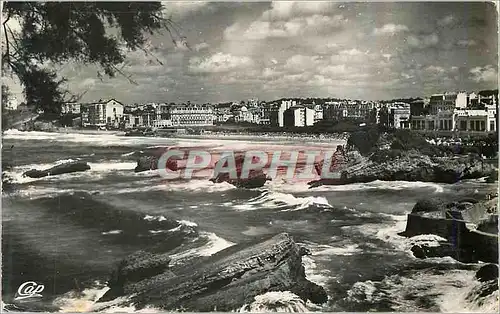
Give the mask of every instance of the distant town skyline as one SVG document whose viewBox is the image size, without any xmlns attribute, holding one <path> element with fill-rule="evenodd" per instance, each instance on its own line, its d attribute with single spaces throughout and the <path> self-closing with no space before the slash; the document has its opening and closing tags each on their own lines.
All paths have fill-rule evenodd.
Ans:
<svg viewBox="0 0 500 314">
<path fill-rule="evenodd" d="M 163 65 L 141 52 L 129 53 L 124 71 L 139 84 L 134 86 L 125 77 L 105 78 L 101 82 L 97 76 L 97 67 L 70 64 L 58 66 L 61 74 L 68 78 L 70 91 L 77 93 L 87 91 L 83 98 L 83 102 L 104 98 L 120 99 L 127 103 L 142 102 L 173 102 L 216 103 L 258 98 L 264 100 L 299 97 L 342 98 L 373 100 L 428 96 L 445 91 L 498 89 L 498 54 L 497 9 L 493 3 L 468 2 L 414 3 L 401 2 L 383 3 L 297 2 L 284 1 L 270 2 L 193 2 L 165 2 L 166 12 L 179 26 L 186 39 L 173 42 L 168 34 L 152 37 L 149 49 L 155 57 L 162 61 Z M 10 86 L 15 95 L 20 93 L 20 86 Z"/>
</svg>

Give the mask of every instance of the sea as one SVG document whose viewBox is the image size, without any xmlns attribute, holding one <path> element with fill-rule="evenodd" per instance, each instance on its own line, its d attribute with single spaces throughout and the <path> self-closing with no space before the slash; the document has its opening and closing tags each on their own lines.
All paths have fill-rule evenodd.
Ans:
<svg viewBox="0 0 500 314">
<path fill-rule="evenodd" d="M 227 183 L 214 184 L 205 178 L 188 180 L 166 181 L 155 171 L 135 173 L 137 155 L 148 149 L 161 146 L 202 147 L 206 149 L 307 149 L 311 147 L 332 147 L 346 143 L 339 140 L 317 143 L 311 140 L 290 140 L 219 138 L 190 139 L 127 137 L 111 134 L 87 134 L 28 132 L 9 130 L 3 134 L 2 161 L 11 165 L 6 174 L 13 178 L 13 189 L 2 194 L 2 305 L 10 304 L 21 283 L 32 281 L 44 284 L 43 303 L 55 306 L 62 312 L 87 312 L 96 310 L 96 302 L 107 290 L 106 281 L 117 263 L 129 254 L 165 243 L 165 230 L 145 230 L 151 220 L 175 219 L 185 227 L 172 231 L 164 248 L 172 252 L 173 263 L 186 263 L 201 256 L 208 256 L 235 244 L 284 232 L 290 234 L 296 242 L 308 248 L 312 254 L 303 258 L 307 279 L 324 287 L 330 298 L 324 306 L 304 303 L 289 291 L 270 292 L 256 297 L 254 302 L 234 311 L 267 311 L 275 304 L 285 304 L 281 310 L 301 312 L 332 311 L 374 311 L 491 312 L 498 311 L 498 299 L 485 300 L 480 304 L 469 302 L 465 298 L 468 292 L 478 284 L 474 277 L 478 265 L 464 264 L 449 258 L 415 259 L 410 252 L 411 241 L 397 235 L 405 229 L 407 215 L 417 200 L 436 196 L 451 199 L 483 195 L 496 191 L 496 185 L 479 180 L 470 180 L 451 185 L 419 182 L 384 181 L 336 186 L 326 186 L 310 189 L 306 182 L 293 182 L 285 177 L 268 181 L 264 187 L 255 189 L 239 189 Z M 22 173 L 31 169 L 44 169 L 69 160 L 87 161 L 91 167 L 89 171 L 35 179 L 23 177 Z M 132 306 L 108 308 L 107 312 L 135 312 Z M 187 230 L 197 230 L 196 238 Z M 160 309 L 146 308 L 151 313 Z"/>
</svg>

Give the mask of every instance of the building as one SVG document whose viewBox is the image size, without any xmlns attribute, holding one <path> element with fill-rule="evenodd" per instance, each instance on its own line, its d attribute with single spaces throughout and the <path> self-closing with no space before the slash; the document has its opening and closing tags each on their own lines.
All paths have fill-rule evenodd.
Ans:
<svg viewBox="0 0 500 314">
<path fill-rule="evenodd" d="M 491 132 L 495 132 L 497 129 L 497 118 L 496 116 L 497 112 L 496 108 L 487 108 L 483 110 L 468 109 L 456 110 L 454 113 L 454 125 L 456 125 L 455 130 L 462 131 L 470 131 Z"/>
<path fill-rule="evenodd" d="M 429 102 L 430 114 L 434 115 L 441 111 L 448 111 L 456 109 L 454 108 L 459 108 L 464 109 L 468 106 L 470 97 L 466 92 L 450 93 L 446 92 L 446 93 L 432 95 Z"/>
<path fill-rule="evenodd" d="M 66 103 L 61 106 L 61 115 L 67 114 L 71 114 L 80 115 L 81 113 L 81 108 L 82 104 L 80 103 Z"/>
<path fill-rule="evenodd" d="M 497 131 L 498 125 L 497 108 L 487 108 L 485 109 L 457 109 L 450 111 L 440 111 L 437 115 L 419 116 L 411 116 L 411 128 L 415 130 L 440 131 L 481 132 L 493 132 Z"/>
<path fill-rule="evenodd" d="M 7 101 L 5 107 L 2 109 L 11 110 L 18 110 L 18 101 L 16 97 L 11 95 Z"/>
<path fill-rule="evenodd" d="M 214 121 L 216 121 L 216 115 L 212 107 L 206 104 L 204 105 L 194 105 L 189 103 L 187 104 L 175 105 L 170 107 L 169 110 L 170 117 L 173 126 L 179 126 L 183 127 L 194 126 L 209 126 L 214 125 Z"/>
<path fill-rule="evenodd" d="M 406 103 L 398 102 L 389 105 L 388 109 L 389 111 L 389 126 L 398 129 L 410 129 L 410 123 L 411 109 L 410 104 Z"/>
<path fill-rule="evenodd" d="M 274 104 L 272 107 L 270 114 L 270 124 L 274 126 L 283 127 L 285 126 L 284 119 L 284 117 L 285 111 L 292 107 L 297 106 L 297 102 L 294 100 L 283 100 L 280 105 Z"/>
<path fill-rule="evenodd" d="M 79 108 L 82 114 L 82 125 L 85 127 L 93 126 L 94 127 L 102 127 L 106 126 L 111 127 L 118 128 L 123 118 L 124 112 L 124 107 L 121 103 L 114 99 L 106 101 L 101 101 L 84 105 Z"/>
<path fill-rule="evenodd" d="M 231 104 L 227 103 L 228 104 L 221 104 L 217 106 L 214 110 L 215 116 L 216 116 L 216 120 L 218 123 L 222 123 L 226 122 L 233 117 L 233 115 L 230 108 Z"/>
<path fill-rule="evenodd" d="M 416 130 L 435 130 L 435 116 L 411 116 L 411 129 Z"/>
<path fill-rule="evenodd" d="M 245 106 L 241 106 L 233 111 L 234 118 L 235 122 L 249 122 L 249 123 L 253 121 L 253 113 Z"/>
<path fill-rule="evenodd" d="M 260 107 L 260 111 L 259 116 L 260 114 L 260 119 L 259 124 L 266 125 L 270 125 L 271 123 L 271 119 L 272 105 L 267 103 L 263 103 Z"/>
<path fill-rule="evenodd" d="M 312 109 L 302 105 L 295 105 L 285 110 L 284 115 L 284 127 L 299 127 L 312 126 L 314 123 L 315 111 Z"/>
<path fill-rule="evenodd" d="M 324 119 L 329 120 L 337 120 L 349 118 L 349 119 L 366 120 L 370 118 L 372 111 L 378 106 L 372 102 L 362 101 L 344 100 L 342 101 L 331 101 L 325 103 L 326 107 L 322 115 Z"/>
</svg>

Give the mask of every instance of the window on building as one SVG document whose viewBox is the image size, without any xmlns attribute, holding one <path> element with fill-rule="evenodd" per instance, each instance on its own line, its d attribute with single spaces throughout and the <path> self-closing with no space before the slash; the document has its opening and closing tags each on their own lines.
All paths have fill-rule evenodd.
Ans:
<svg viewBox="0 0 500 314">
<path fill-rule="evenodd" d="M 480 129 L 481 131 L 485 131 L 486 129 L 486 125 L 485 121 L 480 121 Z"/>
<path fill-rule="evenodd" d="M 490 131 L 495 131 L 495 121 L 490 121 Z"/>
<path fill-rule="evenodd" d="M 445 121 L 441 120 L 439 122 L 439 127 L 441 130 L 444 129 L 444 123 L 443 122 Z"/>
<path fill-rule="evenodd" d="M 467 128 L 467 121 L 460 121 L 460 130 L 465 131 Z"/>
<path fill-rule="evenodd" d="M 470 130 L 473 131 L 474 131 L 474 121 L 470 121 Z"/>
</svg>

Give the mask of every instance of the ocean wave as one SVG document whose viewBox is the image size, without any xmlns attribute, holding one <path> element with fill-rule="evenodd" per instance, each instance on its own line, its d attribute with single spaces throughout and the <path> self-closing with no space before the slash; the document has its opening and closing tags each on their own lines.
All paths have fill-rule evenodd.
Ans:
<svg viewBox="0 0 500 314">
<path fill-rule="evenodd" d="M 321 245 L 311 252 L 313 256 L 315 256 L 320 255 L 318 256 L 327 255 L 329 256 L 334 255 L 342 255 L 347 256 L 354 255 L 354 254 L 362 252 L 362 251 L 357 244 L 351 244 L 353 245 L 349 245 L 341 247 L 336 247 L 328 245 Z"/>
<path fill-rule="evenodd" d="M 237 312 L 242 313 L 257 313 L 280 312 L 282 313 L 287 312 L 310 312 L 306 305 L 306 303 L 298 296 L 289 291 L 273 291 L 254 297 L 254 301 L 250 304 L 246 304 L 241 307 Z"/>
<path fill-rule="evenodd" d="M 344 230 L 352 232 L 360 233 L 364 236 L 382 241 L 387 243 L 394 247 L 396 250 L 412 254 L 409 250 L 411 247 L 407 238 L 397 234 L 405 230 L 406 225 L 407 215 L 395 215 L 379 213 L 378 215 L 381 215 L 387 217 L 387 222 L 383 223 L 369 223 L 361 225 L 347 226 L 340 227 Z"/>
<path fill-rule="evenodd" d="M 214 233 L 206 232 L 200 232 L 200 238 L 204 239 L 206 242 L 203 246 L 190 249 L 175 254 L 169 255 L 172 259 L 171 264 L 173 265 L 181 263 L 185 261 L 194 257 L 201 256 L 210 256 L 231 246 L 235 245 L 235 243 L 226 240 L 218 236 Z"/>
<path fill-rule="evenodd" d="M 236 187 L 226 182 L 218 183 L 214 183 L 208 180 L 201 179 L 201 180 L 178 181 L 165 183 L 166 190 L 171 191 L 181 191 L 196 192 L 201 191 L 210 193 L 221 192 L 236 189 Z"/>
<path fill-rule="evenodd" d="M 147 306 L 139 310 L 133 305 L 126 306 L 120 305 L 127 302 L 130 298 L 126 297 L 120 297 L 110 301 L 97 303 L 99 300 L 110 288 L 101 283 L 96 282 L 93 287 L 85 289 L 81 292 L 71 291 L 56 298 L 53 302 L 54 305 L 60 308 L 59 313 L 85 313 L 89 312 L 112 313 L 156 313 L 161 312 L 161 310 L 150 306 Z"/>
<path fill-rule="evenodd" d="M 472 289 L 480 283 L 474 279 L 475 271 L 461 270 L 451 268 L 443 272 L 435 272 L 431 269 L 419 271 L 406 277 L 395 275 L 385 277 L 382 281 L 366 281 L 354 283 L 344 299 L 347 305 L 359 304 L 367 311 L 379 310 L 380 305 L 385 309 L 389 307 L 392 311 L 411 312 L 422 311 L 445 312 L 498 312 L 498 291 L 484 299 L 482 304 L 474 304 L 465 299 Z"/>
<path fill-rule="evenodd" d="M 75 313 L 88 312 L 92 311 L 94 305 L 110 288 L 103 284 L 99 282 L 95 282 L 93 287 L 85 289 L 80 292 L 75 291 L 71 291 L 62 295 L 57 297 L 53 302 L 54 305 L 60 308 L 60 313 Z"/>
<path fill-rule="evenodd" d="M 326 289 L 327 289 L 329 282 L 335 278 L 328 269 L 319 268 L 314 259 L 310 256 L 302 256 L 302 265 L 304 266 L 305 270 L 306 279 L 321 286 Z"/>
<path fill-rule="evenodd" d="M 395 191 L 410 190 L 418 188 L 433 188 L 435 193 L 443 193 L 445 186 L 441 184 L 429 182 L 397 181 L 384 181 L 378 180 L 366 183 L 357 183 L 342 185 L 324 185 L 311 189 L 307 182 L 295 182 L 282 179 L 282 180 L 277 179 L 268 183 L 269 189 L 276 191 L 292 193 L 317 192 L 342 191 L 353 191 L 376 190 L 391 190 Z"/>
<path fill-rule="evenodd" d="M 280 209 L 283 211 L 293 211 L 306 209 L 311 206 L 315 206 L 319 208 L 328 209 L 332 208 L 325 197 L 318 196 L 296 197 L 291 194 L 265 191 L 258 196 L 247 201 L 243 204 L 231 205 L 234 209 L 242 211 L 257 210 L 263 208 L 273 208 Z"/>
</svg>

